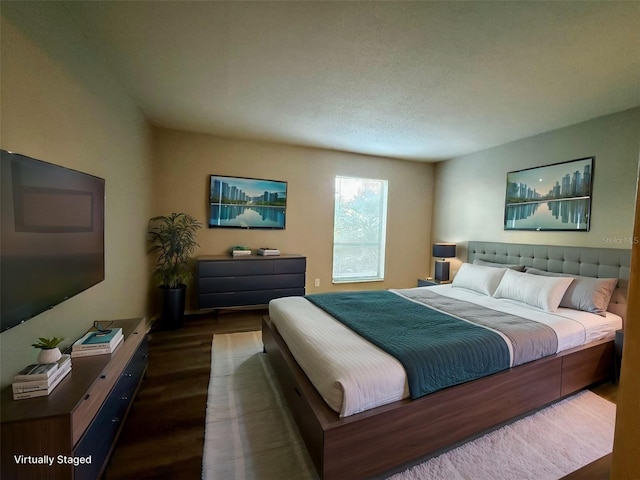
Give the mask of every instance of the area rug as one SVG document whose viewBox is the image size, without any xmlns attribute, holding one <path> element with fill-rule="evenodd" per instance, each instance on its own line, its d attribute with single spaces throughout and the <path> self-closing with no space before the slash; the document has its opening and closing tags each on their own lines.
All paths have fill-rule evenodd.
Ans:
<svg viewBox="0 0 640 480">
<path fill-rule="evenodd" d="M 214 336 L 207 406 L 202 478 L 206 480 L 314 480 L 318 477 L 282 395 L 267 357 L 262 351 L 261 331 Z M 584 391 L 531 415 L 389 477 L 393 480 L 556 480 L 611 452 L 613 443 L 616 405 L 589 391 Z"/>
<path fill-rule="evenodd" d="M 317 478 L 315 470 L 277 383 L 266 355 L 262 353 L 261 331 L 214 335 L 212 350 L 211 375 L 208 392 L 203 459 L 203 480 L 242 480 L 246 479 L 265 480 L 308 480 Z"/>
</svg>

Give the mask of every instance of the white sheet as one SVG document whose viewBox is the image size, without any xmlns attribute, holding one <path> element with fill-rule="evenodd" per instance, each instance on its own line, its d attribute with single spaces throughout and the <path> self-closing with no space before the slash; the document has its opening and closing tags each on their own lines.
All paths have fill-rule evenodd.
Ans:
<svg viewBox="0 0 640 480">
<path fill-rule="evenodd" d="M 302 297 L 286 297 L 270 301 L 269 307 L 270 318 L 287 344 L 293 356 L 328 405 L 342 416 L 347 416 L 408 397 L 409 393 L 405 371 L 398 360 L 356 334 L 341 323 Z M 448 285 L 428 287 L 431 291 L 528 318 L 545 324 L 554 329 L 558 337 L 558 352 L 596 340 L 613 338 L 616 330 L 622 327 L 621 317 L 608 313 L 606 317 L 562 308 L 554 314 L 504 299 L 496 299 Z"/>
</svg>

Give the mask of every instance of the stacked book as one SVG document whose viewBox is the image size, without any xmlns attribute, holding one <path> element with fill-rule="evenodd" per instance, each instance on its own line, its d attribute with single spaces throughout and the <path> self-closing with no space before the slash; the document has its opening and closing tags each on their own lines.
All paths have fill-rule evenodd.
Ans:
<svg viewBox="0 0 640 480">
<path fill-rule="evenodd" d="M 252 252 L 250 248 L 249 247 L 241 246 L 235 246 L 230 249 L 231 255 L 235 257 L 238 256 L 250 256 Z"/>
<path fill-rule="evenodd" d="M 90 331 L 78 340 L 72 346 L 71 357 L 81 357 L 104 354 L 109 354 L 113 352 L 123 340 L 122 328 L 114 328 L 107 331 Z"/>
<path fill-rule="evenodd" d="M 278 249 L 266 247 L 263 247 L 258 249 L 257 253 L 259 254 L 257 255 L 268 256 L 278 256 L 280 255 L 280 251 Z"/>
<path fill-rule="evenodd" d="M 14 400 L 25 399 L 49 395 L 53 390 L 71 370 L 71 356 L 65 353 L 56 363 L 44 364 L 33 364 L 26 367 L 14 376 L 14 380 L 12 384 L 13 396 Z"/>
</svg>

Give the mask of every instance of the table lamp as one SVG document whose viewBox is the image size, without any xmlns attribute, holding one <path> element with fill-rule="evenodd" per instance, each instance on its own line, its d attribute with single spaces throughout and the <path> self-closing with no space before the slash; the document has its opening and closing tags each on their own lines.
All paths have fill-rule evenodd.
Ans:
<svg viewBox="0 0 640 480">
<path fill-rule="evenodd" d="M 456 256 L 456 245 L 451 243 L 435 243 L 432 250 L 433 256 L 442 259 L 440 260 L 436 260 L 435 265 L 435 280 L 442 282 L 449 282 L 450 263 L 444 259 L 447 258 L 452 258 Z"/>
</svg>

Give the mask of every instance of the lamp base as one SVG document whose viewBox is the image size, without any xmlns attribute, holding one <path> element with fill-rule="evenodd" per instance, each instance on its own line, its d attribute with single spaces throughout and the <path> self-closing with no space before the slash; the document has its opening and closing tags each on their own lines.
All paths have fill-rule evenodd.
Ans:
<svg viewBox="0 0 640 480">
<path fill-rule="evenodd" d="M 449 261 L 435 260 L 435 279 L 441 282 L 449 282 L 450 265 Z"/>
</svg>

